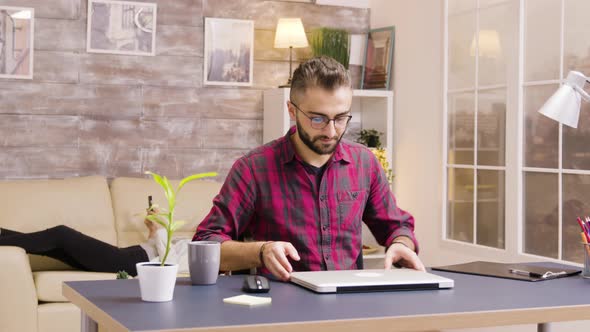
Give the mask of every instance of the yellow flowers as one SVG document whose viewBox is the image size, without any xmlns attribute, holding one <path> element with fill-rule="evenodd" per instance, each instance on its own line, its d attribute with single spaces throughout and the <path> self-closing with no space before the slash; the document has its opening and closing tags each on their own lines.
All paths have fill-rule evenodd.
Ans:
<svg viewBox="0 0 590 332">
<path fill-rule="evenodd" d="M 385 172 L 388 181 L 390 185 L 393 183 L 394 176 L 393 171 L 390 167 L 386 151 L 382 146 L 380 139 L 380 137 L 384 134 L 374 129 L 362 129 L 359 133 L 356 142 L 364 145 L 368 147 L 376 157 L 380 163 Z"/>
<path fill-rule="evenodd" d="M 380 147 L 381 148 L 370 148 L 370 149 L 377 158 L 381 165 L 385 171 L 387 178 L 388 182 L 391 184 L 393 181 L 394 176 L 393 171 L 390 167 L 389 163 L 387 159 L 387 155 L 385 149 Z"/>
</svg>

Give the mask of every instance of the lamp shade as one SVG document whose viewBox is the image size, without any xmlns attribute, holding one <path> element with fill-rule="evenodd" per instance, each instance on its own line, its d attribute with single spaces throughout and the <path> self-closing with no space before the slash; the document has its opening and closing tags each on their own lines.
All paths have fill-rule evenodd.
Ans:
<svg viewBox="0 0 590 332">
<path fill-rule="evenodd" d="M 582 98 L 588 100 L 589 96 L 583 89 L 585 83 L 587 78 L 581 73 L 572 70 L 568 75 L 566 81 L 544 104 L 539 111 L 542 114 L 550 118 L 573 128 L 577 128 Z"/>
<path fill-rule="evenodd" d="M 496 59 L 501 57 L 502 53 L 502 49 L 498 32 L 495 30 L 480 30 L 478 38 L 479 50 L 479 56 L 484 57 Z M 470 56 L 476 56 L 476 46 L 477 40 L 474 35 L 471 43 L 470 50 Z"/>
<path fill-rule="evenodd" d="M 301 19 L 299 18 L 280 18 L 277 25 L 274 43 L 275 48 L 302 48 L 308 46 L 308 42 Z"/>
<path fill-rule="evenodd" d="M 577 128 L 581 103 L 581 96 L 571 86 L 563 84 L 546 102 L 539 111 L 542 114 L 550 118 L 573 128 Z"/>
</svg>

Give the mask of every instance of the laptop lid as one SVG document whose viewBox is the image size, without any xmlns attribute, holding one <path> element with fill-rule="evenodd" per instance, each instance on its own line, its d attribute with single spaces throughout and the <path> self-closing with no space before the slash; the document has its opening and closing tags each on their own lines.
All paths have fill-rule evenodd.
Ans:
<svg viewBox="0 0 590 332">
<path fill-rule="evenodd" d="M 449 288 L 454 287 L 454 280 L 430 273 L 405 268 L 388 270 L 382 269 L 354 270 L 320 271 L 296 272 L 291 273 L 290 281 L 294 283 L 319 293 L 337 293 L 360 292 L 385 291 L 420 290 L 427 290 Z"/>
</svg>

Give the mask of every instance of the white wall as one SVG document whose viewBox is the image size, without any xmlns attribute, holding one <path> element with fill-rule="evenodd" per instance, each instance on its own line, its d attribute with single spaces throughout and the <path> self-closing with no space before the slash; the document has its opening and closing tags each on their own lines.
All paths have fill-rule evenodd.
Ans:
<svg viewBox="0 0 590 332">
<path fill-rule="evenodd" d="M 420 256 L 427 266 L 433 266 L 475 260 L 507 260 L 507 256 L 485 250 L 474 248 L 468 253 L 453 250 L 442 242 L 442 174 L 443 78 L 443 54 L 444 0 L 370 0 L 371 20 L 371 29 L 394 25 L 396 30 L 393 82 L 394 86 L 395 152 L 394 150 L 395 191 L 400 207 L 412 213 L 416 219 L 416 233 L 421 246 Z M 480 329 L 464 329 L 459 331 L 528 332 L 536 331 L 536 325 L 520 325 L 504 327 Z M 553 323 L 555 332 L 581 331 L 586 329 L 588 322 Z"/>
<path fill-rule="evenodd" d="M 416 231 L 421 247 L 421 257 L 427 266 L 437 265 L 449 261 L 439 255 L 441 232 L 442 151 L 442 140 L 443 43 L 443 1 L 417 0 L 371 0 L 371 29 L 394 25 L 396 29 L 393 80 L 394 89 L 395 147 L 394 155 L 395 191 L 400 207 L 412 213 L 416 220 Z"/>
</svg>

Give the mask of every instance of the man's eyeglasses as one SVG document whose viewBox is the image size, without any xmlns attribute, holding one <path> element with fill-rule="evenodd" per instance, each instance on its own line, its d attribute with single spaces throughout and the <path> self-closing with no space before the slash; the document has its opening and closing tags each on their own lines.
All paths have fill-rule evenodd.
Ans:
<svg viewBox="0 0 590 332">
<path fill-rule="evenodd" d="M 327 116 L 321 115 L 313 115 L 311 116 L 299 108 L 296 104 L 291 101 L 290 103 L 299 111 L 303 114 L 308 118 L 309 118 L 311 123 L 311 127 L 315 129 L 323 129 L 329 125 L 330 121 L 334 121 L 334 126 L 341 129 L 345 128 L 348 124 L 352 117 L 351 115 L 340 115 L 332 119 L 328 118 Z"/>
</svg>

